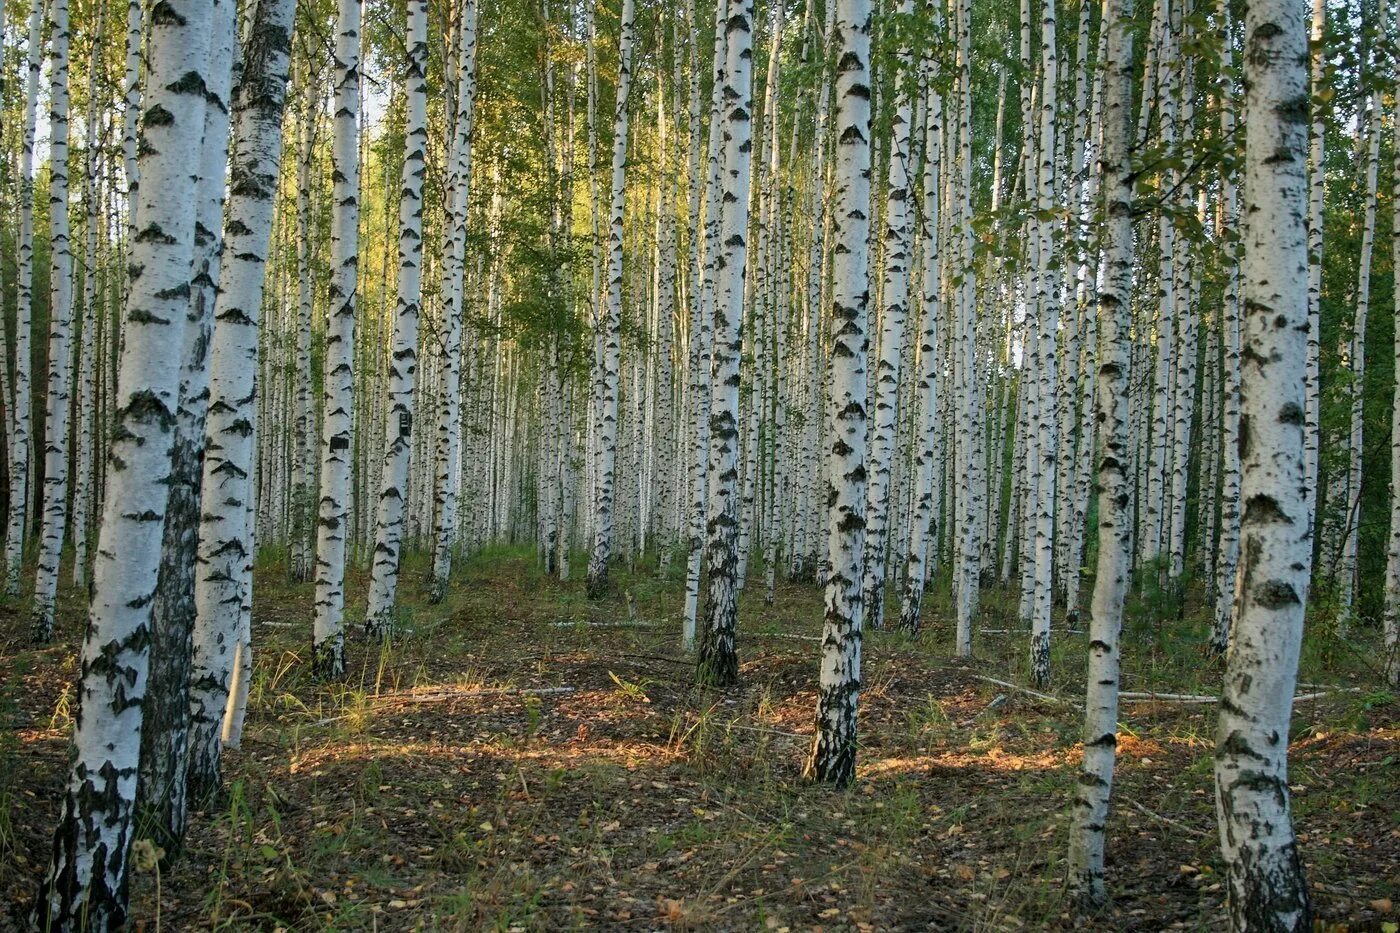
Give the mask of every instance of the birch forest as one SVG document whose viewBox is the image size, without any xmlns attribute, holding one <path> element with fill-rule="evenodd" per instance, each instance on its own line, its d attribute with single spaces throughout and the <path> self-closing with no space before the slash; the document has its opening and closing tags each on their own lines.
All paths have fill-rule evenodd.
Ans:
<svg viewBox="0 0 1400 933">
<path fill-rule="evenodd" d="M 1400 914 L 1400 0 L 0 0 L 0 502 L 0 930 L 1066 930 L 1397 931 Z"/>
</svg>

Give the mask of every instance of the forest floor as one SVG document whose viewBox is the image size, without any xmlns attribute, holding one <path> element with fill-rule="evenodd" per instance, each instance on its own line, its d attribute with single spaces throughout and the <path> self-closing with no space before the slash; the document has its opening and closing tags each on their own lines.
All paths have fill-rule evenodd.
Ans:
<svg viewBox="0 0 1400 933">
<path fill-rule="evenodd" d="M 931 595 L 922 639 L 877 632 L 866 637 L 859 782 L 845 793 L 802 780 L 813 728 L 822 596 L 814 587 L 780 586 L 775 606 L 764 607 L 757 575 L 741 613 L 742 688 L 729 694 L 698 690 L 678 646 L 679 561 L 668 578 L 615 570 L 612 600 L 588 603 L 579 583 L 549 580 L 525 551 L 496 551 L 471 560 L 443 604 L 426 605 L 421 564 L 407 566 L 400 637 L 388 648 L 349 635 L 350 674 L 343 684 L 319 685 L 308 674 L 311 586 L 260 582 L 255 609 L 256 669 L 243 748 L 227 754 L 228 799 L 193 819 L 187 852 L 169 871 L 136 876 L 132 904 L 135 930 L 504 930 L 606 929 L 827 930 L 1072 928 L 1142 930 L 1222 928 L 1222 890 L 1212 791 L 1213 705 L 1152 702 L 1126 703 L 1108 851 L 1112 906 L 1086 925 L 1072 921 L 1062 883 L 1068 804 L 1077 774 L 1085 636 L 1056 629 L 1054 703 L 979 678 L 1025 683 L 1024 635 L 982 634 L 973 664 L 953 663 L 946 603 Z M 1309 633 L 1301 681 L 1347 688 L 1296 707 L 1291 771 L 1295 818 L 1318 914 L 1327 929 L 1395 929 L 1400 892 L 1400 703 L 1379 684 L 1367 631 L 1355 643 Z M 33 650 L 17 605 L 0 608 L 0 929 L 19 925 L 44 868 L 62 789 L 82 609 L 76 593 L 63 596 L 58 643 Z M 1214 694 L 1222 663 L 1204 657 L 1202 607 L 1155 617 L 1169 600 L 1137 597 L 1125 636 L 1125 690 Z M 982 627 L 1014 629 L 1013 612 L 988 593 Z M 351 580 L 351 605 L 363 605 L 363 576 Z M 258 580 L 282 579 L 273 565 Z"/>
</svg>

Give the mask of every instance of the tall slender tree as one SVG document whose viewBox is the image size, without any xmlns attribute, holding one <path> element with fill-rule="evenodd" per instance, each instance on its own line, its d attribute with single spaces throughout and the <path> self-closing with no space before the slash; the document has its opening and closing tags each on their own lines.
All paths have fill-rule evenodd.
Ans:
<svg viewBox="0 0 1400 933">
<path fill-rule="evenodd" d="M 711 373 L 712 403 L 710 414 L 710 498 L 707 526 L 707 557 L 708 587 L 705 624 L 699 646 L 698 671 L 702 683 L 726 687 L 738 681 L 738 662 L 735 641 L 739 580 L 738 576 L 740 371 L 743 336 L 751 173 L 753 0 L 730 0 L 724 22 L 726 59 L 721 100 L 722 140 L 721 211 L 714 322 L 714 353 Z"/>
<path fill-rule="evenodd" d="M 1241 432 L 1242 557 L 1234 595 L 1232 632 L 1217 727 L 1216 797 L 1232 927 L 1237 930 L 1310 930 L 1309 896 L 1290 819 L 1287 748 L 1311 557 L 1309 523 L 1305 508 L 1305 424 L 1308 315 L 1306 146 L 1307 34 L 1304 10 L 1298 0 L 1256 0 L 1248 5 L 1244 24 L 1245 150 L 1243 197 Z"/>
<path fill-rule="evenodd" d="M 836 0 L 836 149 L 833 218 L 834 246 L 831 301 L 831 350 L 827 379 L 831 394 L 825 469 L 828 533 L 825 609 L 817 712 L 817 735 L 809 768 L 815 779 L 846 786 L 855 778 L 857 709 L 861 680 L 861 652 L 864 609 L 862 586 L 865 520 L 868 318 L 870 298 L 868 255 L 871 156 L 870 51 L 871 6 L 868 0 Z"/>
<path fill-rule="evenodd" d="M 634 35 L 634 0 L 623 0 L 619 38 L 619 68 L 616 90 L 612 152 L 612 191 L 609 218 L 606 305 L 597 326 L 602 330 L 594 365 L 595 394 L 598 401 L 595 430 L 597 446 L 595 500 L 593 504 L 593 539 L 587 575 L 587 592 L 591 598 L 601 598 L 608 590 L 608 566 L 613 554 L 614 515 L 616 502 L 615 477 L 618 441 L 618 399 L 620 378 L 624 224 L 625 216 L 629 111 Z"/>
<path fill-rule="evenodd" d="M 68 78 L 71 36 L 67 0 L 49 0 L 50 61 L 50 176 L 49 199 L 50 229 L 49 366 L 46 400 L 42 525 L 33 603 L 32 632 L 36 642 L 47 642 L 53 638 L 55 603 L 59 570 L 68 516 L 70 395 L 72 378 L 73 268 L 68 210 L 69 100 Z"/>
<path fill-rule="evenodd" d="M 320 489 L 317 529 L 315 621 L 313 636 L 313 668 L 320 677 L 339 678 L 344 674 L 344 581 L 350 525 L 350 480 L 354 402 L 352 373 L 358 277 L 361 21 L 364 0 L 338 0 L 334 62 L 334 127 L 332 139 L 333 190 L 331 236 L 331 265 L 325 357 Z"/>
<path fill-rule="evenodd" d="M 423 198 L 427 136 L 426 114 L 428 49 L 427 40 L 427 0 L 413 0 L 409 6 L 408 58 L 404 76 L 406 91 L 405 157 L 401 175 L 397 294 L 389 374 L 390 400 L 376 533 L 369 600 L 365 624 L 367 635 L 382 636 L 389 634 L 395 601 L 403 537 L 403 522 L 412 450 L 419 316 L 421 311 Z"/>
<path fill-rule="evenodd" d="M 1083 905 L 1096 906 L 1105 902 L 1104 845 L 1117 743 L 1120 662 L 1119 643 L 1125 597 L 1131 573 L 1131 514 L 1128 508 L 1129 390 L 1129 351 L 1133 257 L 1132 209 L 1134 179 L 1132 157 L 1133 0 L 1106 0 L 1103 28 L 1108 31 L 1103 82 L 1104 104 L 1100 164 L 1105 202 L 1104 255 L 1098 294 L 1099 360 L 1097 378 L 1099 548 L 1091 615 L 1082 766 L 1074 800 L 1068 870 L 1070 889 Z"/>
</svg>

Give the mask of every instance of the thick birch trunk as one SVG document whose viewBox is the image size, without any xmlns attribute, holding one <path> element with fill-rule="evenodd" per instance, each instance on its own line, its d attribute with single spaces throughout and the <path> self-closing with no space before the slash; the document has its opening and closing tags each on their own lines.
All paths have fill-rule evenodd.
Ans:
<svg viewBox="0 0 1400 933">
<path fill-rule="evenodd" d="M 1234 616 L 1217 729 L 1216 800 L 1228 884 L 1230 925 L 1237 931 L 1312 929 L 1308 894 L 1291 822 L 1287 773 L 1287 747 L 1311 556 L 1303 490 L 1306 486 L 1305 427 L 1307 332 L 1306 52 L 1306 22 L 1301 4 L 1287 0 L 1257 0 L 1247 8 L 1244 37 L 1245 139 L 1242 279 L 1244 318 L 1241 380 L 1242 556 L 1234 597 Z"/>
<path fill-rule="evenodd" d="M 170 1 L 152 21 L 149 62 L 151 81 L 142 133 L 141 172 L 146 180 L 138 210 L 141 227 L 129 250 L 132 270 L 111 446 L 109 485 L 94 563 L 93 597 L 81 657 L 79 697 L 70 769 L 49 870 L 39 892 L 37 925 L 54 930 L 106 930 L 120 928 L 125 921 L 139 749 L 150 656 L 151 603 L 157 584 L 180 380 L 180 359 L 168 349 L 181 344 L 190 298 L 190 265 L 195 239 L 195 173 L 203 134 L 208 50 L 218 18 L 212 3 Z M 52 12 L 56 44 L 67 44 L 67 0 L 54 0 Z"/>
</svg>

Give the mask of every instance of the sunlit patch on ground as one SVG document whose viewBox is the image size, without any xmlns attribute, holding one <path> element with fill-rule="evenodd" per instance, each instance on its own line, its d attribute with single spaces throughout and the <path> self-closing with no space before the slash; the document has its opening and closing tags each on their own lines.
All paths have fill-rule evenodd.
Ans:
<svg viewBox="0 0 1400 933">
<path fill-rule="evenodd" d="M 285 584 L 276 567 L 261 575 L 256 602 L 257 667 L 245 744 L 228 758 L 229 796 L 194 820 L 187 858 L 160 877 L 136 877 L 133 915 L 149 929 L 159 898 L 163 929 L 300 930 L 656 928 L 742 930 L 1006 929 L 1072 926 L 1061 884 L 1067 805 L 1077 771 L 1083 638 L 1061 637 L 1055 646 L 1055 704 L 977 678 L 1025 682 L 1022 638 L 981 637 L 975 665 L 952 663 L 945 600 L 931 593 L 923 640 L 875 632 L 866 635 L 860 779 L 849 793 L 806 784 L 801 773 L 813 731 L 820 596 L 813 588 L 780 586 L 775 607 L 744 603 L 740 634 L 743 686 L 729 695 L 695 689 L 678 645 L 679 580 L 617 569 L 612 600 L 589 604 L 579 584 L 547 580 L 524 552 L 498 551 L 472 561 L 443 605 L 426 605 L 420 566 L 408 566 L 400 636 L 390 649 L 351 639 L 350 674 L 342 685 L 316 685 L 306 670 L 311 588 Z M 1336 651 L 1304 655 L 1340 659 L 1304 671 L 1304 681 L 1361 686 L 1298 708 L 1291 775 L 1300 838 L 1321 917 L 1375 924 L 1394 919 L 1400 883 L 1400 709 Z M 1151 702 L 1126 708 L 1108 864 L 1114 906 L 1089 927 L 1105 930 L 1213 929 L 1223 926 L 1212 792 L 1213 708 Z M 61 789 L 81 607 L 70 592 L 60 606 L 61 647 L 31 651 L 16 606 L 0 608 L 0 896 L 9 909 L 0 926 L 20 920 L 44 862 Z M 1210 694 L 1220 669 L 1198 653 L 1204 623 L 1188 611 L 1184 621 L 1131 620 L 1125 635 L 1125 684 L 1131 689 Z M 1007 628 L 1014 612 L 987 593 L 987 627 Z M 363 576 L 351 579 L 350 605 L 363 604 Z"/>
</svg>

